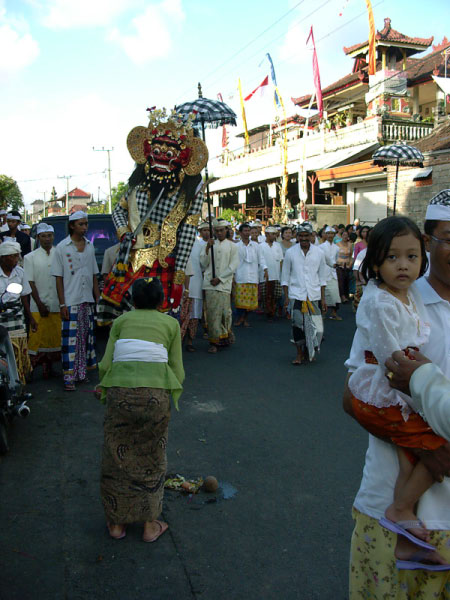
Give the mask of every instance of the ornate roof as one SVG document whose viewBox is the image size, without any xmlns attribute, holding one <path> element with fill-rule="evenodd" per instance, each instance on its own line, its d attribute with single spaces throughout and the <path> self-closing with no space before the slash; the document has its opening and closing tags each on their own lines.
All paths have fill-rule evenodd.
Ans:
<svg viewBox="0 0 450 600">
<path fill-rule="evenodd" d="M 375 37 L 377 41 L 389 42 L 394 45 L 399 44 L 407 44 L 417 46 L 420 52 L 420 48 L 425 49 L 429 47 L 433 41 L 434 37 L 426 38 L 409 37 L 399 32 L 391 27 L 391 18 L 385 18 L 384 21 L 385 24 L 383 29 L 377 32 Z M 362 49 L 367 46 L 369 42 L 365 40 L 365 42 L 353 45 L 349 47 L 343 47 L 345 54 L 351 54 L 360 49 Z"/>
<path fill-rule="evenodd" d="M 450 149 L 450 119 L 447 118 L 444 122 L 437 127 L 435 127 L 431 133 L 419 141 L 413 144 L 414 146 L 423 152 L 429 152 L 447 149 Z"/>
</svg>

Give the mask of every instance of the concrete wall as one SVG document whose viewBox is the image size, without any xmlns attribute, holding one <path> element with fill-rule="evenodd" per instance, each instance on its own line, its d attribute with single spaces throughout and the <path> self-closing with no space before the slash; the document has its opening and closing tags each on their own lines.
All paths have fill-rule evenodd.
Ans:
<svg viewBox="0 0 450 600">
<path fill-rule="evenodd" d="M 330 225 L 343 223 L 345 225 L 351 222 L 350 221 L 349 206 L 345 205 L 337 206 L 329 205 L 307 204 L 306 207 L 309 217 L 308 217 L 315 230 L 322 228 L 324 224 Z"/>
<path fill-rule="evenodd" d="M 425 217 L 426 209 L 431 198 L 441 190 L 450 188 L 450 148 L 443 153 L 432 156 L 428 153 L 425 154 L 424 168 L 429 167 L 433 168 L 431 180 L 422 183 L 413 181 L 414 176 L 420 172 L 422 168 L 410 167 L 400 167 L 398 177 L 398 183 L 396 207 L 396 214 L 399 215 L 407 216 L 413 220 L 422 228 Z M 395 167 L 391 165 L 388 169 L 388 216 L 393 215 L 395 177 Z"/>
</svg>

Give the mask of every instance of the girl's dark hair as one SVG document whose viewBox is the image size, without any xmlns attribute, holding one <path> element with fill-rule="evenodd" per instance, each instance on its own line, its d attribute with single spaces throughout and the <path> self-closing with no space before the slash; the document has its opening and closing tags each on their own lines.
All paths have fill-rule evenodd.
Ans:
<svg viewBox="0 0 450 600">
<path fill-rule="evenodd" d="M 366 242 L 368 239 L 368 237 L 371 229 L 370 226 L 366 225 L 359 227 L 359 235 L 361 239 L 363 239 L 361 233 L 362 235 L 363 230 L 367 229 Z"/>
<path fill-rule="evenodd" d="M 418 227 L 413 221 L 406 217 L 393 216 L 384 219 L 377 223 L 370 231 L 370 235 L 368 241 L 367 252 L 361 266 L 361 273 L 365 280 L 377 278 L 377 274 L 373 267 L 380 267 L 387 258 L 393 238 L 410 233 L 420 242 L 421 254 L 421 265 L 419 277 L 423 275 L 427 269 L 428 263 L 423 237 Z"/>
<path fill-rule="evenodd" d="M 156 309 L 164 300 L 164 293 L 162 284 L 158 278 L 154 277 L 155 278 L 142 278 L 137 280 L 132 287 L 132 300 L 136 309 Z"/>
</svg>

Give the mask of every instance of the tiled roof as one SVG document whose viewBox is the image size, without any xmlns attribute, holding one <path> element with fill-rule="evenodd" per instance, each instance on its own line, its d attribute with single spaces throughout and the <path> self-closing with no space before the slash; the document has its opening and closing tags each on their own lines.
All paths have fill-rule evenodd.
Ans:
<svg viewBox="0 0 450 600">
<path fill-rule="evenodd" d="M 433 41 L 434 37 L 428 38 L 409 37 L 391 28 L 391 22 L 390 18 L 386 18 L 384 28 L 376 33 L 376 40 L 411 44 L 421 46 L 425 48 L 429 47 Z M 353 45 L 349 47 L 344 47 L 345 54 L 349 54 L 368 45 L 368 41 Z"/>
<path fill-rule="evenodd" d="M 441 46 L 436 50 L 420 59 L 412 58 L 407 59 L 406 68 L 407 66 L 408 85 L 412 85 L 424 79 L 430 79 L 433 74 L 440 76 L 444 76 L 445 73 L 444 58 L 442 54 L 443 49 L 450 47 L 450 41 L 447 42 L 446 46 L 442 47 Z"/>
<path fill-rule="evenodd" d="M 423 152 L 429 152 L 441 150 L 450 149 L 450 120 L 448 117 L 444 122 L 437 127 L 427 136 L 412 145 L 413 145 Z"/>
<path fill-rule="evenodd" d="M 71 207 L 70 212 L 71 214 L 77 211 L 82 211 L 86 212 L 87 210 L 87 206 L 83 204 L 76 204 Z"/>
</svg>

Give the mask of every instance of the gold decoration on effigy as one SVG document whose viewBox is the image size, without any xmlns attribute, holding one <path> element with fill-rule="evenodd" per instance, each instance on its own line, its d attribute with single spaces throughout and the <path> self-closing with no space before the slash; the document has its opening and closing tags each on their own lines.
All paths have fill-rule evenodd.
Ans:
<svg viewBox="0 0 450 600">
<path fill-rule="evenodd" d="M 147 220 L 143 226 L 142 232 L 145 245 L 153 245 L 159 240 L 160 236 L 160 230 L 157 224 Z"/>
<path fill-rule="evenodd" d="M 166 268 L 168 265 L 165 260 L 175 247 L 177 240 L 177 230 L 180 223 L 186 215 L 188 208 L 186 205 L 186 198 L 184 193 L 183 193 L 175 206 L 165 219 L 161 228 L 161 235 L 159 249 L 159 261 L 162 267 Z"/>
<path fill-rule="evenodd" d="M 133 272 L 136 272 L 143 266 L 150 268 L 153 264 L 158 258 L 158 254 L 159 246 L 154 247 L 145 249 L 131 250 L 130 255 L 130 260 Z"/>
<path fill-rule="evenodd" d="M 122 197 L 119 202 L 120 207 L 124 209 L 124 210 L 128 210 L 128 200 L 124 197 Z"/>
<path fill-rule="evenodd" d="M 188 164 L 184 167 L 184 171 L 186 175 L 196 175 L 200 173 L 205 167 L 208 161 L 208 150 L 204 142 L 199 138 L 194 138 L 191 142 L 190 147 L 192 151 L 191 157 Z"/>
<path fill-rule="evenodd" d="M 173 283 L 179 285 L 184 285 L 185 281 L 185 275 L 184 271 L 178 270 L 174 273 Z"/>
<path fill-rule="evenodd" d="M 185 218 L 185 223 L 193 226 L 198 227 L 201 218 L 201 214 L 199 213 L 195 214 L 188 215 L 186 219 Z"/>
<path fill-rule="evenodd" d="M 121 239 L 124 234 L 129 232 L 131 231 L 129 227 L 127 226 L 118 227 L 116 233 L 119 240 Z"/>
</svg>

